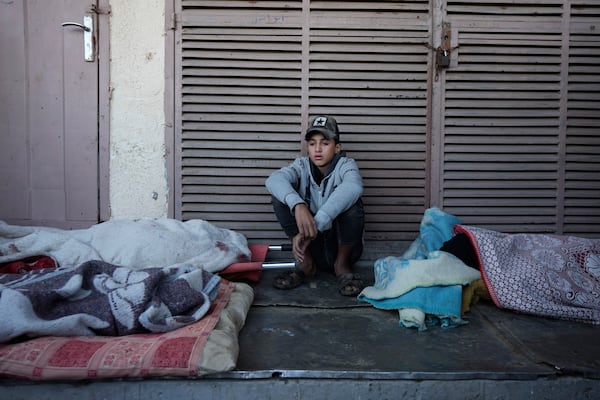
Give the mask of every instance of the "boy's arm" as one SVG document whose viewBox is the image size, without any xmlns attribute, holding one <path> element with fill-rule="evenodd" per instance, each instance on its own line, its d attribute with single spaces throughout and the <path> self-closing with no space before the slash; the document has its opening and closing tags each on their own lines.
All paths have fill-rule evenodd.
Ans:
<svg viewBox="0 0 600 400">
<path fill-rule="evenodd" d="M 295 206 L 293 211 L 300 237 L 304 239 L 308 239 L 312 240 L 316 238 L 318 233 L 316 222 L 308 206 L 304 203 L 300 203 Z"/>
<path fill-rule="evenodd" d="M 331 228 L 332 222 L 337 216 L 348 209 L 359 200 L 363 192 L 362 178 L 355 161 L 350 159 L 348 162 L 348 167 L 345 168 L 342 175 L 342 183 L 338 185 L 323 205 L 315 215 L 315 221 L 320 232 Z"/>
<path fill-rule="evenodd" d="M 270 193 L 281 202 L 287 204 L 291 211 L 296 205 L 300 203 L 304 203 L 304 201 L 294 186 L 299 184 L 300 180 L 301 165 L 299 159 L 296 159 L 293 163 L 274 172 L 267 178 L 265 185 Z"/>
</svg>

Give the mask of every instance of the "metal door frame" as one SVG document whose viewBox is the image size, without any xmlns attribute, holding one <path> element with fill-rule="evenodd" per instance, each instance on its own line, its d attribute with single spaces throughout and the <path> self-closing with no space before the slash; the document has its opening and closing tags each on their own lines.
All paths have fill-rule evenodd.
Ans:
<svg viewBox="0 0 600 400">
<path fill-rule="evenodd" d="M 98 184 L 98 206 L 99 210 L 98 221 L 101 222 L 110 219 L 110 193 L 109 189 L 110 153 L 110 48 L 109 44 L 110 34 L 110 0 L 97 0 L 97 42 L 98 70 Z"/>
</svg>

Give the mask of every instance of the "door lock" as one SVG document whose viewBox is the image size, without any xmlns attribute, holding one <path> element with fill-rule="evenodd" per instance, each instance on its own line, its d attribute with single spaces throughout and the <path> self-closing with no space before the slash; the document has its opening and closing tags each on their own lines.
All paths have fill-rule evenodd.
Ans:
<svg viewBox="0 0 600 400">
<path fill-rule="evenodd" d="M 438 68 L 448 68 L 450 65 L 450 51 L 445 49 L 439 49 L 437 50 L 436 59 L 436 63 Z"/>
<path fill-rule="evenodd" d="M 451 28 L 451 24 L 448 22 L 442 22 L 442 28 L 441 45 L 437 48 L 436 57 L 436 64 L 438 69 L 450 68 L 451 58 L 452 43 L 451 38 L 452 32 Z"/>
</svg>

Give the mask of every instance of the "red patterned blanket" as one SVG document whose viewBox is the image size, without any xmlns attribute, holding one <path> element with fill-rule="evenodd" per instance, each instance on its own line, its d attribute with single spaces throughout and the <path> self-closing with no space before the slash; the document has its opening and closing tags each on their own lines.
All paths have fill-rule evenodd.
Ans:
<svg viewBox="0 0 600 400">
<path fill-rule="evenodd" d="M 600 324 L 600 239 L 588 239 L 579 237 L 537 234 L 507 234 L 470 226 L 457 226 L 455 230 L 465 233 L 470 239 L 478 255 L 482 277 L 493 300 L 498 307 L 536 315 Z"/>
<path fill-rule="evenodd" d="M 73 380 L 132 377 L 181 376 L 197 376 L 209 373 L 226 371 L 233 368 L 237 359 L 238 351 L 237 335 L 243 324 L 252 300 L 252 290 L 248 285 L 222 280 L 217 295 L 208 313 L 199 321 L 169 332 L 156 334 L 139 334 L 115 337 L 93 336 L 60 337 L 54 336 L 42 337 L 18 343 L 0 345 L 0 376 L 14 378 L 37 380 Z"/>
</svg>

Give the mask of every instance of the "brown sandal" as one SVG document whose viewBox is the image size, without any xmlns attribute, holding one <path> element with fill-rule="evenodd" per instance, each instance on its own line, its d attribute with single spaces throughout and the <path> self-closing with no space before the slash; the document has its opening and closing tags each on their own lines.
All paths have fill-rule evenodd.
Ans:
<svg viewBox="0 0 600 400">
<path fill-rule="evenodd" d="M 301 270 L 297 269 L 293 269 L 284 272 L 278 275 L 273 281 L 273 286 L 276 288 L 286 290 L 293 289 L 303 284 L 306 278 L 306 274 Z"/>
<path fill-rule="evenodd" d="M 344 296 L 357 296 L 361 292 L 364 287 L 364 282 L 363 282 L 359 273 L 348 273 L 344 274 L 341 274 L 337 276 L 338 289 L 340 294 Z"/>
</svg>

